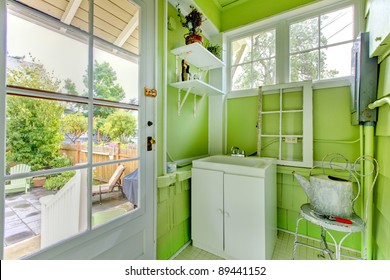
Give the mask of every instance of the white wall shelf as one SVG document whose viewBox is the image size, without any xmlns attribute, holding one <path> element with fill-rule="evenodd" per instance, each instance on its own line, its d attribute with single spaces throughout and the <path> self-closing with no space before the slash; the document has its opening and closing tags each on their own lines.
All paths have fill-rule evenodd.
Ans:
<svg viewBox="0 0 390 280">
<path fill-rule="evenodd" d="M 200 71 L 207 72 L 202 75 L 199 75 L 199 78 L 203 78 L 209 70 L 223 67 L 224 63 L 200 44 L 198 43 L 194 43 L 171 50 L 171 53 L 176 56 L 176 77 L 180 77 L 179 65 L 181 65 L 181 60 L 186 60 L 190 64 L 196 66 Z M 194 117 L 196 114 L 197 106 L 203 101 L 205 96 L 214 96 L 223 95 L 222 91 L 199 79 L 191 79 L 193 80 L 179 81 L 169 84 L 178 89 L 178 115 L 180 115 L 182 108 L 190 93 L 194 94 Z M 182 90 L 186 91 L 186 95 L 182 98 L 181 92 Z M 197 95 L 202 97 L 198 103 L 196 97 Z"/>
<path fill-rule="evenodd" d="M 207 70 L 219 68 L 223 67 L 225 64 L 219 59 L 200 44 L 198 43 L 193 43 L 188 45 L 187 45 L 171 50 L 172 53 L 182 59 L 184 59 L 188 62 L 203 70 Z"/>
<path fill-rule="evenodd" d="M 223 95 L 222 91 L 200 80 L 189 80 L 187 81 L 172 83 L 171 86 L 182 90 L 187 90 L 189 89 L 191 93 L 202 96 L 205 95 Z"/>
</svg>

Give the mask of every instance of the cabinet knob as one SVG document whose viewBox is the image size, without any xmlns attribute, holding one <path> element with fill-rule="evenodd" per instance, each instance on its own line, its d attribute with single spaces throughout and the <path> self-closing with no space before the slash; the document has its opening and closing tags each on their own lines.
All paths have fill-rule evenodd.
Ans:
<svg viewBox="0 0 390 280">
<path fill-rule="evenodd" d="M 229 212 L 225 212 L 225 216 L 229 218 L 230 216 Z"/>
<path fill-rule="evenodd" d="M 223 214 L 223 210 L 222 209 L 218 209 L 218 213 L 221 214 Z"/>
</svg>

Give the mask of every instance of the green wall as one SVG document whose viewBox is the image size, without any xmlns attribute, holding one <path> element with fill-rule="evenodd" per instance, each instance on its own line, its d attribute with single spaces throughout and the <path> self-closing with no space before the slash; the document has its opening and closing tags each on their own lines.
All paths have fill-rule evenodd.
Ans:
<svg viewBox="0 0 390 280">
<path fill-rule="evenodd" d="M 320 89 L 313 91 L 313 137 L 314 141 L 313 150 L 314 161 L 321 161 L 324 156 L 329 153 L 339 153 L 345 156 L 352 162 L 359 157 L 359 149 L 360 145 L 359 136 L 359 126 L 351 126 L 350 111 L 350 94 L 349 87 L 340 87 L 336 88 Z M 257 147 L 257 130 L 256 126 L 257 118 L 257 97 L 247 97 L 243 98 L 228 99 L 228 106 L 227 143 L 228 147 L 237 146 L 246 150 L 248 154 L 256 151 Z M 297 181 L 291 175 L 292 169 L 304 175 L 308 175 L 308 169 L 301 168 L 283 167 L 278 167 L 278 228 L 294 232 L 297 216 L 301 205 L 307 202 L 307 197 Z M 308 223 L 302 223 L 299 232 L 318 239 L 320 235 L 318 228 Z M 344 243 L 344 245 L 358 250 L 360 246 L 360 234 L 355 234 L 347 239 Z M 355 209 L 359 214 L 360 208 L 360 203 L 357 203 Z M 278 126 L 278 124 L 267 123 L 267 126 Z M 295 98 L 301 98 L 298 94 Z M 295 102 L 293 99 L 289 102 Z"/>
<path fill-rule="evenodd" d="M 196 115 L 194 115 L 194 95 L 190 93 L 181 110 L 180 116 L 178 113 L 178 90 L 168 85 L 167 92 L 168 103 L 167 114 L 167 146 L 168 160 L 177 160 L 199 156 L 208 154 L 208 98 L 202 99 L 198 95 L 196 98 Z M 173 31 L 168 31 L 168 84 L 176 81 L 176 57 L 169 50 L 185 45 L 184 36 L 187 30 L 180 25 L 178 20 L 176 8 L 169 4 L 168 15 L 176 20 L 177 29 Z M 191 66 L 189 71 L 193 74 L 197 74 L 197 69 Z M 181 92 L 181 100 L 184 99 L 186 93 L 183 89 Z"/>
<path fill-rule="evenodd" d="M 321 160 L 326 153 L 337 152 L 346 155 L 351 162 L 359 156 L 359 127 L 350 125 L 349 100 L 349 87 L 315 90 L 313 97 L 313 108 L 314 160 Z M 166 124 L 168 128 L 168 151 L 174 160 L 178 159 L 207 154 L 208 117 L 207 108 L 207 98 L 198 109 L 197 116 L 193 117 L 193 97 L 190 96 L 183 108 L 181 116 L 177 116 L 177 90 L 167 86 L 168 104 L 168 124 L 163 123 L 163 95 L 158 96 L 158 138 L 162 139 L 162 129 Z M 379 109 L 379 117 L 376 129 L 375 153 L 381 167 L 377 184 L 374 191 L 374 259 L 390 259 L 390 156 L 390 106 L 386 105 Z M 222 32 L 234 28 L 253 22 L 280 12 L 313 2 L 313 0 L 280 0 L 277 5 L 273 3 L 261 5 L 262 0 L 250 0 L 240 6 L 220 12 L 213 8 L 213 1 L 195 0 L 202 10 Z M 256 151 L 257 133 L 256 129 L 257 115 L 257 97 L 249 97 L 228 100 L 227 133 L 227 146 L 237 145 L 249 154 Z M 289 168 L 278 167 L 278 227 L 289 230 L 294 232 L 297 213 L 301 204 L 308 200 L 298 183 L 294 181 Z M 169 50 L 184 44 L 183 39 L 185 32 L 177 23 L 177 30 L 168 32 L 168 50 L 163 44 L 162 35 L 166 26 L 159 24 L 159 46 L 158 54 L 160 63 L 165 52 L 168 52 L 168 84 L 174 81 L 175 73 L 175 65 L 174 56 L 170 54 Z M 380 64 L 380 75 L 378 93 L 378 98 L 390 93 L 390 57 Z M 319 234 L 318 230 L 307 224 L 301 228 L 301 232 L 318 238 Z M 348 238 L 344 245 L 358 249 L 360 236 L 355 235 Z M 166 68 L 164 64 L 159 63 L 159 86 L 161 93 L 165 91 L 163 79 L 163 74 Z M 162 153 L 158 152 L 158 174 L 162 175 Z M 159 0 L 159 7 L 160 23 L 163 19 L 163 10 L 164 0 Z M 169 15 L 176 19 L 176 10 L 169 4 Z M 162 141 L 158 145 L 158 149 L 162 152 Z M 304 174 L 308 169 L 300 169 Z M 237 17 L 237 14 L 246 15 Z M 160 245 L 165 246 L 166 242 Z"/>
<path fill-rule="evenodd" d="M 384 105 L 378 109 L 378 120 L 376 128 L 375 154 L 380 166 L 380 171 L 377 183 L 374 190 L 374 214 L 373 236 L 374 240 L 373 255 L 373 259 L 390 259 L 390 156 L 390 106 Z M 390 93 L 390 57 L 387 57 L 380 65 L 379 81 L 378 86 L 378 99 Z"/>
<path fill-rule="evenodd" d="M 327 153 L 341 153 L 347 157 L 351 161 L 356 159 L 359 155 L 359 127 L 350 125 L 350 96 L 349 87 L 340 87 L 338 88 L 322 89 L 314 90 L 313 95 L 313 116 L 314 160 L 320 161 Z M 249 154 L 256 152 L 257 146 L 257 97 L 247 97 L 243 98 L 228 99 L 228 110 L 227 147 L 237 146 L 244 150 Z M 266 124 L 272 127 L 273 124 Z M 275 126 L 279 124 L 275 123 Z"/>
</svg>

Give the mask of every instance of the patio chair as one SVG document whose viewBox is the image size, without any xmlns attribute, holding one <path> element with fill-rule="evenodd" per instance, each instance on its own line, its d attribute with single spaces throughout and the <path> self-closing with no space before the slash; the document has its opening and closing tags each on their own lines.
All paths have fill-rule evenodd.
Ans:
<svg viewBox="0 0 390 280">
<path fill-rule="evenodd" d="M 99 195 L 99 200 L 101 205 L 102 198 L 102 194 L 106 194 L 115 191 L 115 188 L 118 188 L 124 196 L 121 184 L 121 177 L 125 169 L 126 168 L 122 165 L 118 165 L 118 166 L 108 182 L 109 183 L 98 185 L 96 185 L 92 186 L 92 196 L 97 195 Z"/>
<path fill-rule="evenodd" d="M 23 192 L 27 193 L 30 187 L 30 178 L 22 178 L 20 179 L 16 179 L 10 180 L 10 184 L 6 184 L 5 187 L 5 193 L 8 194 L 12 193 Z M 29 172 L 31 171 L 31 167 L 25 164 L 19 164 L 12 167 L 11 167 L 10 171 L 10 175 L 16 174 L 19 173 L 24 173 Z"/>
</svg>

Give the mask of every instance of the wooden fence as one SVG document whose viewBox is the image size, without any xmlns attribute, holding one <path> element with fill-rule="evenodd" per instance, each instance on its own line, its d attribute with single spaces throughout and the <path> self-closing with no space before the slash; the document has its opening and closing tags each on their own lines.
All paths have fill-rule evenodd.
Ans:
<svg viewBox="0 0 390 280">
<path fill-rule="evenodd" d="M 107 161 L 128 158 L 138 158 L 138 151 L 137 147 L 121 148 L 119 143 L 116 143 L 109 146 L 93 146 L 93 162 L 105 162 Z M 62 143 L 60 150 L 60 154 L 65 154 L 71 160 L 73 164 L 82 163 L 87 163 L 88 152 L 87 145 L 88 144 L 77 141 L 76 144 L 66 143 Z M 109 164 L 102 166 L 96 167 L 94 174 L 94 179 L 105 182 L 109 180 L 112 175 L 115 171 L 117 164 Z M 138 168 L 138 160 L 122 163 L 126 168 L 123 176 L 124 176 L 132 172 Z"/>
</svg>

